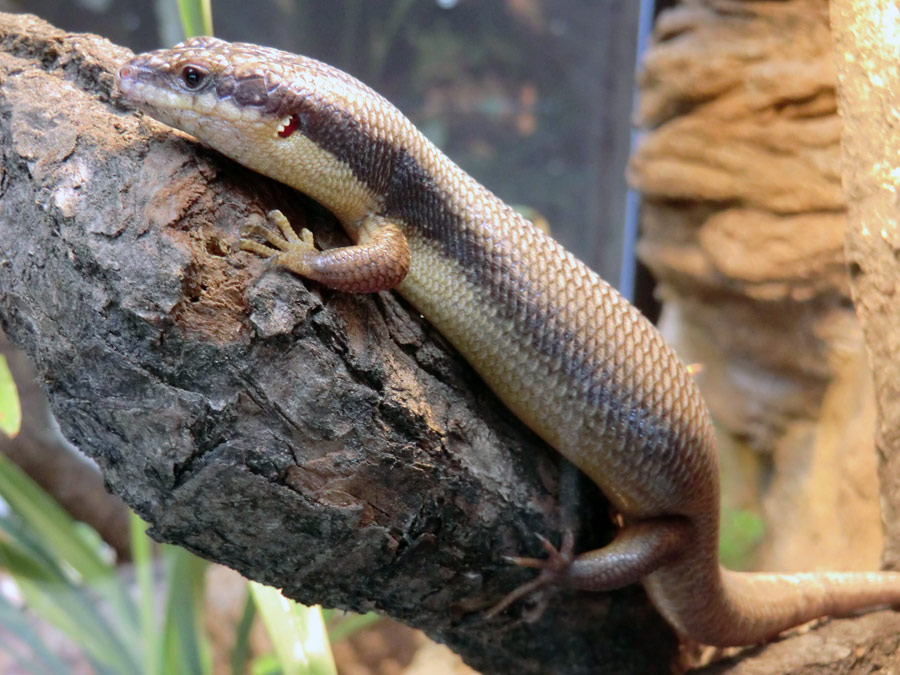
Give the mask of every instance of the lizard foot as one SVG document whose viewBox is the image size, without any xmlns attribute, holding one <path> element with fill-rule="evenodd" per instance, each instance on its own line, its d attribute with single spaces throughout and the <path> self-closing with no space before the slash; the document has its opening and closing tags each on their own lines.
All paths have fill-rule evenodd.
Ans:
<svg viewBox="0 0 900 675">
<path fill-rule="evenodd" d="M 568 530 L 564 533 L 561 546 L 558 550 L 551 542 L 541 535 L 536 534 L 547 554 L 547 558 L 505 557 L 506 561 L 512 564 L 541 570 L 540 574 L 534 579 L 514 589 L 486 612 L 488 620 L 500 614 L 518 600 L 524 597 L 549 588 L 564 585 L 569 570 L 575 559 L 574 550 L 574 537 L 572 531 Z M 525 620 L 530 623 L 538 620 L 546 608 L 549 598 L 547 593 L 540 594 L 535 608 L 524 613 Z"/>
<path fill-rule="evenodd" d="M 271 210 L 266 214 L 267 226 L 263 226 L 257 222 L 248 223 L 243 230 L 240 245 L 241 250 L 252 252 L 263 257 L 279 256 L 279 263 L 281 257 L 289 254 L 302 255 L 316 251 L 312 234 L 306 227 L 297 235 L 284 215 L 280 210 Z M 262 244 L 254 240 L 245 238 L 249 236 L 258 236 L 264 239 L 269 245 Z"/>
</svg>

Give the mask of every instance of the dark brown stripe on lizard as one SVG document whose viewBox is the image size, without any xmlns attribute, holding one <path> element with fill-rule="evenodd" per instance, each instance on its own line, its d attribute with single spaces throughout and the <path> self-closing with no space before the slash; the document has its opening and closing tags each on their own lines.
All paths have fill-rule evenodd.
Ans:
<svg viewBox="0 0 900 675">
<path fill-rule="evenodd" d="M 431 176 L 406 150 L 368 132 L 352 114 L 319 97 L 292 90 L 279 82 L 269 81 L 264 105 L 255 103 L 265 114 L 280 119 L 290 118 L 295 133 L 300 133 L 347 165 L 355 177 L 375 194 L 383 195 L 381 215 L 415 230 L 439 245 L 447 257 L 458 262 L 470 282 L 488 290 L 493 304 L 505 319 L 514 322 L 523 335 L 529 335 L 534 350 L 564 364 L 566 377 L 583 383 L 587 398 L 597 406 L 611 411 L 622 410 L 620 406 L 610 405 L 613 388 L 611 376 L 605 371 L 598 373 L 591 367 L 591 354 L 587 345 L 571 329 L 571 317 L 559 317 L 547 299 L 536 293 L 530 281 L 510 267 L 496 246 L 488 248 L 470 234 L 471 230 L 444 197 Z M 650 409 L 631 410 L 627 420 L 608 420 L 608 427 L 624 429 L 623 444 L 639 438 L 645 453 L 655 454 L 673 450 L 677 445 L 670 426 L 663 424 Z M 257 77 L 234 82 L 234 97 L 249 101 L 258 101 L 257 94 L 264 86 Z M 246 86 L 251 91 L 240 94 Z"/>
<path fill-rule="evenodd" d="M 410 243 L 411 262 L 397 288 L 470 360 L 488 384 L 512 410 L 600 486 L 623 517 L 623 531 L 606 549 L 560 564 L 558 554 L 531 587 L 556 581 L 595 591 L 641 580 L 657 608 L 679 631 L 698 641 L 725 646 L 766 640 L 782 630 L 816 617 L 900 602 L 900 575 L 894 573 L 746 574 L 724 571 L 717 562 L 719 487 L 715 443 L 709 416 L 697 389 L 672 348 L 639 312 L 562 247 L 539 233 L 430 144 L 396 108 L 349 75 L 311 59 L 271 49 L 204 38 L 136 58 L 119 69 L 119 85 L 125 95 L 154 116 L 193 135 L 242 164 L 309 193 L 333 210 L 358 244 L 333 257 L 346 256 L 348 274 L 355 274 L 353 261 L 374 262 L 378 270 L 393 269 L 399 245 L 379 262 L 371 259 L 374 218 L 396 221 L 374 231 L 395 230 Z M 299 239 L 284 220 L 259 234 L 274 248 L 245 239 L 240 247 L 263 256 L 277 255 L 280 263 L 300 274 L 313 268 L 300 262 L 327 257 L 304 236 Z"/>
<path fill-rule="evenodd" d="M 298 84 L 290 67 L 282 68 L 278 64 L 295 62 L 293 56 L 271 49 L 201 38 L 187 42 L 181 59 L 162 62 L 155 51 L 131 61 L 135 76 L 157 86 L 182 86 L 178 79 L 186 66 L 196 62 L 208 72 L 208 80 L 196 94 L 211 91 L 222 102 L 230 100 L 241 108 L 255 108 L 263 115 L 284 125 L 284 138 L 298 132 L 348 167 L 354 178 L 382 199 L 379 214 L 433 241 L 448 259 L 457 262 L 470 285 L 488 292 L 487 300 L 501 318 L 513 323 L 535 352 L 559 363 L 566 378 L 577 386 L 586 400 L 607 414 L 597 430 L 618 429 L 624 432 L 618 442 L 625 443 L 637 439 L 644 455 L 664 454 L 678 447 L 676 430 L 662 421 L 654 410 L 635 402 L 643 400 L 638 392 L 626 391 L 625 383 L 610 374 L 632 366 L 611 362 L 598 364 L 589 342 L 593 336 L 573 330 L 576 319 L 546 293 L 546 280 L 527 276 L 532 264 L 511 265 L 502 241 L 475 235 L 491 228 L 487 223 L 471 223 L 458 214 L 458 206 L 446 199 L 434 178 L 405 147 L 398 147 L 370 130 L 353 114 L 339 105 L 339 99 L 308 90 Z M 346 75 L 310 59 L 301 59 L 302 67 L 319 69 L 347 84 L 346 96 L 352 96 L 356 87 L 361 95 L 383 99 Z M 511 210 L 503 218 L 522 220 L 520 227 L 530 227 Z M 230 58 L 218 58 L 223 45 Z M 623 398 L 629 399 L 629 405 L 621 405 Z M 202 59 L 192 57 L 202 52 Z"/>
</svg>

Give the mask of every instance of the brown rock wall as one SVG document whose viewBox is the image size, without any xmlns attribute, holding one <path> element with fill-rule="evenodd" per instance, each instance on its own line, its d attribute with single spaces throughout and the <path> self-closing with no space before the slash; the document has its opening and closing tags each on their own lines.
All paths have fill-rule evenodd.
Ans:
<svg viewBox="0 0 900 675">
<path fill-rule="evenodd" d="M 631 163 L 630 178 L 644 196 L 640 255 L 660 281 L 659 294 L 665 303 L 661 326 L 689 362 L 701 363 L 700 383 L 717 422 L 722 452 L 752 453 L 751 469 L 745 459 L 724 456 L 723 466 L 745 468 L 724 477 L 727 504 L 747 508 L 753 494 L 761 495 L 768 536 L 756 565 L 768 569 L 871 568 L 877 566 L 881 542 L 874 446 L 874 400 L 861 332 L 850 301 L 844 250 L 846 210 L 841 181 L 840 122 L 837 112 L 828 4 L 823 0 L 793 0 L 779 3 L 688 0 L 660 16 L 644 63 L 640 123 L 647 132 Z"/>
</svg>

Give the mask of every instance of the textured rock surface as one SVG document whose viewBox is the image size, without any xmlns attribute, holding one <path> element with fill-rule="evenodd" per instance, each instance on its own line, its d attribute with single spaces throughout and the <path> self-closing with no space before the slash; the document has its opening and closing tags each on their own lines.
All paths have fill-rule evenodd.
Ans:
<svg viewBox="0 0 900 675">
<path fill-rule="evenodd" d="M 850 300 L 844 253 L 846 213 L 840 175 L 840 132 L 827 1 L 756 2 L 688 0 L 659 17 L 653 45 L 644 60 L 640 122 L 648 131 L 631 164 L 631 180 L 645 194 L 641 256 L 661 282 L 660 294 L 666 304 L 661 325 L 686 358 L 703 366 L 699 381 L 717 422 L 732 505 L 744 505 L 760 492 L 768 537 L 756 564 L 767 569 L 875 568 L 879 562 L 881 535 L 873 438 L 875 414 L 872 386 L 861 333 Z M 730 453 L 758 453 L 752 468 Z M 727 469 L 744 468 L 736 477 Z"/>
</svg>

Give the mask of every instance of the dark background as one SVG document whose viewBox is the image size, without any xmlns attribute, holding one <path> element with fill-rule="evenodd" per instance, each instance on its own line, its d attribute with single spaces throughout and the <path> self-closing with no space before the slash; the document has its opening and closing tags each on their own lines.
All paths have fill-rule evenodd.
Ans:
<svg viewBox="0 0 900 675">
<path fill-rule="evenodd" d="M 626 189 L 624 171 L 631 141 L 631 117 L 640 2 L 616 0 L 390 0 L 256 0 L 252 3 L 218 0 L 212 4 L 215 35 L 225 39 L 263 44 L 318 58 L 350 72 L 390 99 L 451 157 L 504 200 L 516 206 L 534 209 L 549 221 L 554 236 L 616 286 L 621 286 L 623 246 L 634 234 L 626 234 Z M 31 12 L 68 31 L 97 33 L 140 52 L 183 40 L 174 0 L 154 3 L 130 0 L 28 0 L 6 3 L 8 9 Z M 633 266 L 626 264 L 625 291 L 634 277 Z"/>
</svg>

